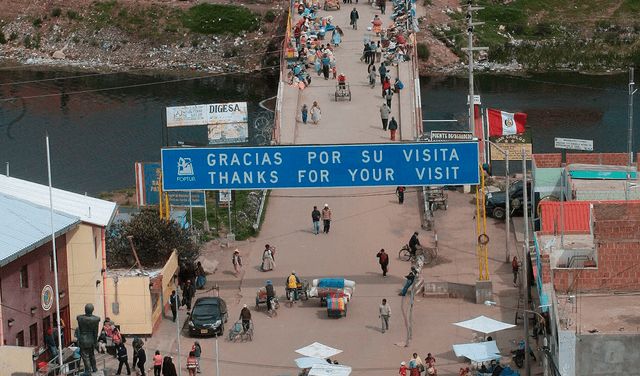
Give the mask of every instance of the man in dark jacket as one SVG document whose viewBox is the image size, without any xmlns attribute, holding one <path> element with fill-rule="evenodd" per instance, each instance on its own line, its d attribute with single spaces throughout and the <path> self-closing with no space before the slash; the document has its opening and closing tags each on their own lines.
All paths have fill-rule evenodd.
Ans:
<svg viewBox="0 0 640 376">
<path fill-rule="evenodd" d="M 314 228 L 314 233 L 317 235 L 319 232 L 320 220 L 321 214 L 319 210 L 318 211 L 317 206 L 314 206 L 311 214 Z"/>
<path fill-rule="evenodd" d="M 243 330 L 245 331 L 249 330 L 250 326 L 251 317 L 251 313 L 249 309 L 246 304 L 244 304 L 240 314 L 240 318 L 242 321 Z"/>
<path fill-rule="evenodd" d="M 359 18 L 359 15 L 355 7 L 354 8 L 350 14 L 350 21 L 352 26 L 354 30 L 357 30 L 357 22 Z"/>
<path fill-rule="evenodd" d="M 117 350 L 117 355 L 119 362 L 118 370 L 117 371 L 116 375 L 120 375 L 121 374 L 122 366 L 126 364 L 127 374 L 127 375 L 131 375 L 131 372 L 130 367 L 128 363 L 128 357 L 126 348 L 124 344 L 120 344 Z"/>
<path fill-rule="evenodd" d="M 192 285 L 191 280 L 187 280 L 184 286 L 183 293 L 183 304 L 187 306 L 187 310 L 190 311 L 191 309 L 191 304 L 192 300 L 195 295 L 195 287 Z"/>
<path fill-rule="evenodd" d="M 177 321 L 176 320 L 177 312 L 178 305 L 179 307 L 178 297 L 175 291 L 176 290 L 173 290 L 169 298 L 170 305 L 172 313 L 173 322 Z"/>
<path fill-rule="evenodd" d="M 133 359 L 132 363 L 134 370 L 136 366 L 138 367 L 142 376 L 145 376 L 145 370 L 144 365 L 146 361 L 146 354 L 142 346 L 143 344 L 140 339 L 136 337 L 138 344 L 134 338 L 133 349 Z"/>
<path fill-rule="evenodd" d="M 272 285 L 270 280 L 268 280 L 266 285 L 265 287 L 266 291 L 267 303 L 267 307 L 270 312 L 273 308 L 271 302 L 272 300 L 275 296 L 275 290 L 273 285 Z"/>
<path fill-rule="evenodd" d="M 384 249 L 381 249 L 377 256 L 379 259 L 379 263 L 381 267 L 383 273 L 383 277 L 387 277 L 386 276 L 388 270 L 389 258 Z"/>
<path fill-rule="evenodd" d="M 415 231 L 409 242 L 409 247 L 413 256 L 416 252 L 417 246 L 420 246 L 420 242 L 418 238 L 419 233 L 416 231 Z"/>
</svg>

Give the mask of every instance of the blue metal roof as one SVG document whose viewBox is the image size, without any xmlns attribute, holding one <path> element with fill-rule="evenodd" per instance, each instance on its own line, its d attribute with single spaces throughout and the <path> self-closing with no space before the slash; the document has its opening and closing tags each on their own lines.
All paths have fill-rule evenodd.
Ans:
<svg viewBox="0 0 640 376">
<path fill-rule="evenodd" d="M 51 241 L 51 218 L 50 209 L 6 195 L 0 193 L 0 240 L 0 267 L 5 265 L 41 245 Z M 82 222 L 80 218 L 60 213 L 54 211 L 53 217 L 54 229 L 56 237 L 69 231 Z"/>
</svg>

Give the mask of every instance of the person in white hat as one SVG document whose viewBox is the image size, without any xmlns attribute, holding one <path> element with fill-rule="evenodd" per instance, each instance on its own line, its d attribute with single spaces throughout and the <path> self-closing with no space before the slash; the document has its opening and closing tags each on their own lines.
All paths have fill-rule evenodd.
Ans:
<svg viewBox="0 0 640 376">
<path fill-rule="evenodd" d="M 246 304 L 244 304 L 239 317 L 242 321 L 243 330 L 246 331 L 250 328 L 251 314 L 251 312 Z"/>
<path fill-rule="evenodd" d="M 328 234 L 330 229 L 331 215 L 331 210 L 329 207 L 328 203 L 325 203 L 324 207 L 321 214 L 321 218 L 323 221 L 324 228 L 323 231 Z"/>
<path fill-rule="evenodd" d="M 406 376 L 407 372 L 406 362 L 404 361 L 403 360 L 400 364 L 399 375 L 404 376 Z"/>
</svg>

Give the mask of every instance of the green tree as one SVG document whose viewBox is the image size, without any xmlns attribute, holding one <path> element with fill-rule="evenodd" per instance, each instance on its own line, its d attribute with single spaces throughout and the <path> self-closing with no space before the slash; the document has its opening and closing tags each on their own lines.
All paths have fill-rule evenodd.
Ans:
<svg viewBox="0 0 640 376">
<path fill-rule="evenodd" d="M 148 267 L 155 267 L 163 265 L 169 258 L 173 250 L 177 249 L 180 264 L 191 264 L 199 257 L 202 246 L 191 234 L 189 230 L 184 228 L 174 220 L 159 219 L 159 210 L 155 208 L 145 208 L 139 213 L 134 215 L 130 222 L 119 221 L 111 225 L 106 236 L 107 263 L 109 267 L 129 267 L 136 262 L 127 236 L 132 236 L 134 247 L 142 265 Z"/>
</svg>

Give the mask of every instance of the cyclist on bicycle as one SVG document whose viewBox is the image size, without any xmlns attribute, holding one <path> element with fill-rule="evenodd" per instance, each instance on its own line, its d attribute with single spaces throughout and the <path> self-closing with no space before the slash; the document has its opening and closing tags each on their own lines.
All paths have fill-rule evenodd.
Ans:
<svg viewBox="0 0 640 376">
<path fill-rule="evenodd" d="M 297 288 L 300 283 L 300 281 L 296 274 L 295 270 L 293 270 L 291 274 L 287 279 L 286 284 L 288 290 L 292 290 L 294 292 L 294 296 L 295 300 L 298 300 L 298 290 Z"/>
<path fill-rule="evenodd" d="M 419 234 L 418 231 L 415 231 L 409 242 L 409 246 L 412 258 L 413 257 L 415 257 L 416 253 L 416 246 L 420 246 L 421 245 L 419 240 L 418 237 Z"/>
</svg>

